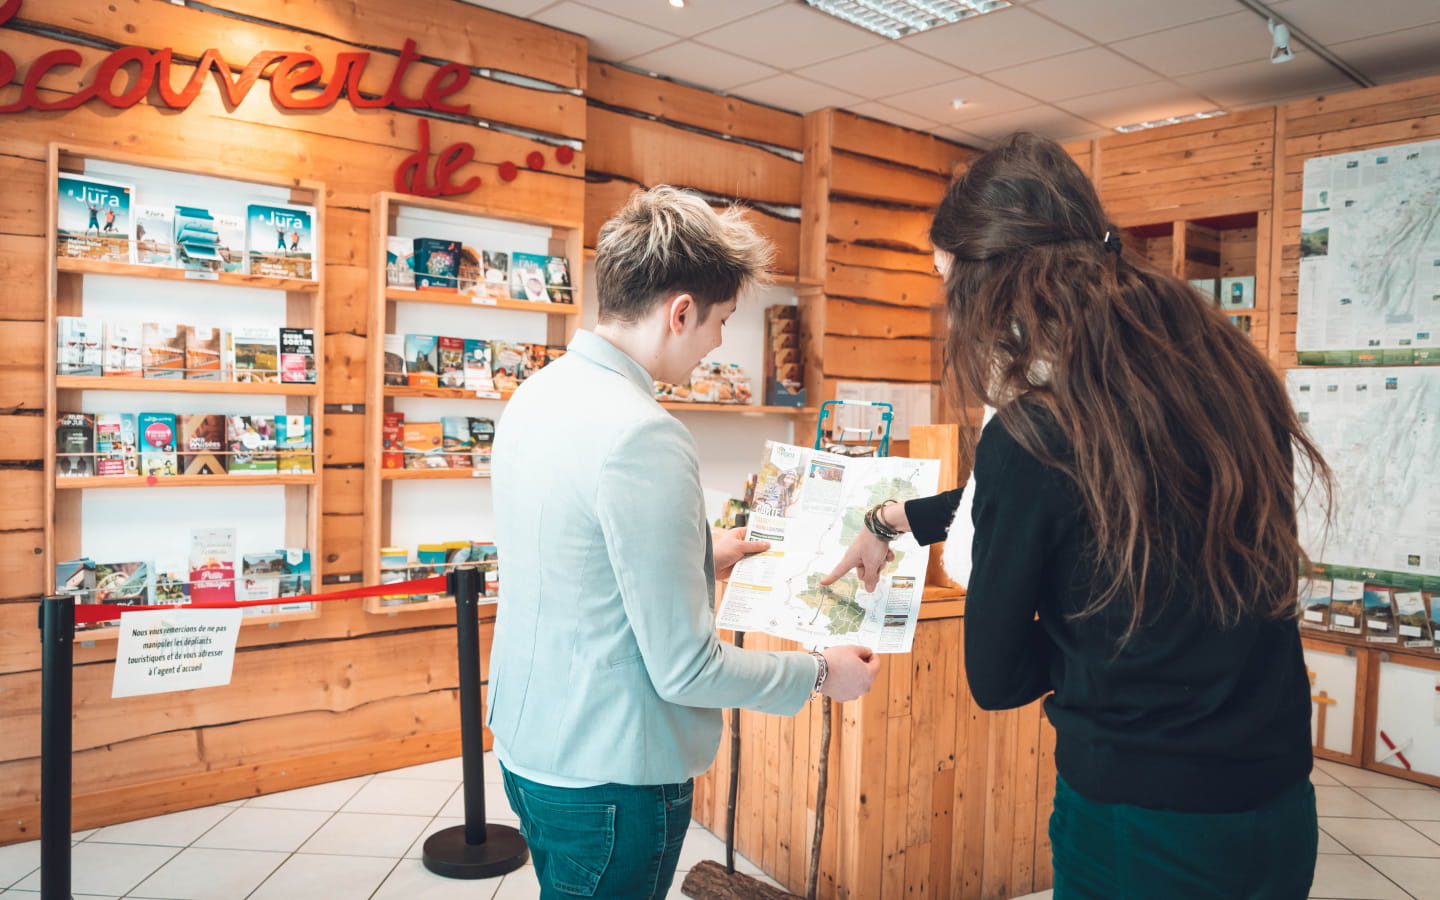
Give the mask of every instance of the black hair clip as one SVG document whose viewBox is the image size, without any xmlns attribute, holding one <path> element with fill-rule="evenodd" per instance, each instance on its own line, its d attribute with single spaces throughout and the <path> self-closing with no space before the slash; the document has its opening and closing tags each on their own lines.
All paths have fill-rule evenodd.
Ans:
<svg viewBox="0 0 1440 900">
<path fill-rule="evenodd" d="M 1122 241 L 1116 229 L 1107 230 L 1102 240 L 1102 244 L 1107 252 L 1114 252 L 1117 256 L 1121 253 L 1123 246 Z"/>
</svg>

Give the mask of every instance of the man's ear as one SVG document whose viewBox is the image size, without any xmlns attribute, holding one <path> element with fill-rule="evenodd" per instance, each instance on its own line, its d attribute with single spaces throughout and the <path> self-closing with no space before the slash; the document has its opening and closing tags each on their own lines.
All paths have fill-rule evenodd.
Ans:
<svg viewBox="0 0 1440 900">
<path fill-rule="evenodd" d="M 683 293 L 672 297 L 668 304 L 667 326 L 670 332 L 677 335 L 683 332 L 687 325 L 693 325 L 699 314 L 699 309 L 692 295 Z"/>
</svg>

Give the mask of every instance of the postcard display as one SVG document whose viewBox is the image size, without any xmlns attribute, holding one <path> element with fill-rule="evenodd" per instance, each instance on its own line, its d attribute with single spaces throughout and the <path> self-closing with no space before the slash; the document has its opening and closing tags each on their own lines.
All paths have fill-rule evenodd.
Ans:
<svg viewBox="0 0 1440 900">
<path fill-rule="evenodd" d="M 492 595 L 495 576 L 489 488 L 489 450 L 504 401 L 523 378 L 560 358 L 580 319 L 582 243 L 578 224 L 486 215 L 485 208 L 386 192 L 377 196 L 372 211 L 375 247 L 384 249 L 385 266 L 373 269 L 367 409 L 380 412 L 367 418 L 366 508 L 379 514 L 366 516 L 365 583 L 378 583 L 431 574 L 463 561 L 482 561 Z M 450 606 L 448 597 L 399 595 L 366 600 L 366 610 L 386 614 Z"/>
<path fill-rule="evenodd" d="M 74 590 L 83 602 L 161 603 L 203 599 L 279 599 L 276 605 L 247 609 L 247 624 L 313 617 L 313 604 L 284 602 L 283 597 L 309 593 L 319 583 L 318 554 L 323 324 L 321 184 L 283 185 L 238 173 L 227 179 L 141 165 L 99 151 L 54 147 L 51 154 L 53 225 L 47 413 L 53 436 L 45 466 L 54 512 L 46 566 L 57 587 Z M 110 637 L 115 628 L 87 630 L 86 639 Z"/>
</svg>

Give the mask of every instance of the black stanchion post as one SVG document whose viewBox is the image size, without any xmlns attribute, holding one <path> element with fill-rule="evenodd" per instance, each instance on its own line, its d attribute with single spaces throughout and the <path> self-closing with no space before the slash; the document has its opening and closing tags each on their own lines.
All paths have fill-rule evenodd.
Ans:
<svg viewBox="0 0 1440 900">
<path fill-rule="evenodd" d="M 41 852 L 41 900 L 71 900 L 71 830 L 73 659 L 75 618 L 75 598 L 69 594 L 44 597 L 39 608 L 42 647 L 41 750 L 41 803 L 40 826 Z"/>
<path fill-rule="evenodd" d="M 475 879 L 499 876 L 520 868 L 528 858 L 528 849 L 517 829 L 504 825 L 487 825 L 485 817 L 483 741 L 483 718 L 479 648 L 478 602 L 484 585 L 482 573 L 471 565 L 451 570 L 446 584 L 456 603 L 464 801 L 465 824 L 444 829 L 428 837 L 423 846 L 423 863 L 427 869 L 445 877 Z"/>
</svg>

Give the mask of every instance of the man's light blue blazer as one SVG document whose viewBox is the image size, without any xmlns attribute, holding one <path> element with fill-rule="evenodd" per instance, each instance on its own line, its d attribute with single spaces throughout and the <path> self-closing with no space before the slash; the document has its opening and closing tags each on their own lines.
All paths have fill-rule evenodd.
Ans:
<svg viewBox="0 0 1440 900">
<path fill-rule="evenodd" d="M 707 770 L 717 751 L 722 724 L 720 708 L 737 707 L 790 716 L 802 709 L 817 677 L 817 662 L 807 654 L 742 651 L 717 639 L 713 614 L 714 564 L 694 442 L 688 431 L 654 400 L 652 378 L 640 364 L 596 334 L 580 331 L 564 356 L 522 383 L 497 426 L 493 455 L 493 489 L 497 547 L 502 573 L 489 675 L 488 722 L 501 761 L 536 781 L 555 775 L 553 783 L 663 784 L 681 782 Z"/>
</svg>

